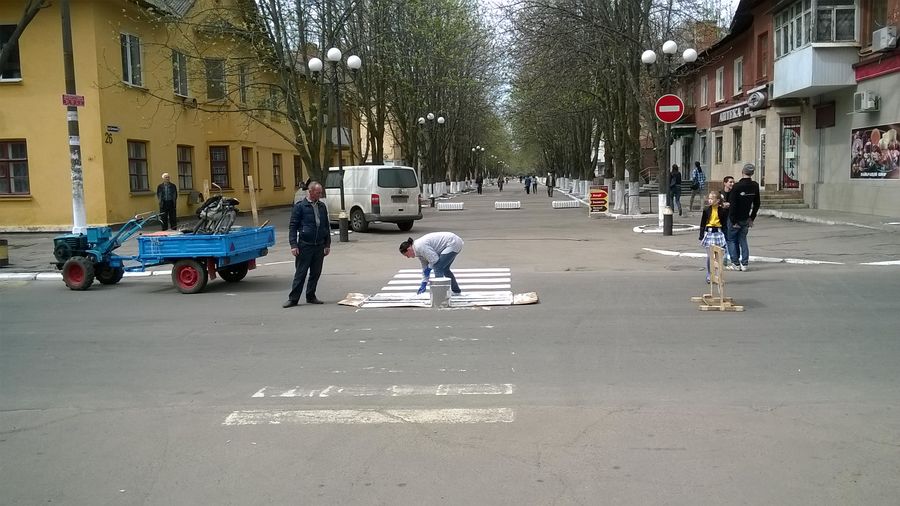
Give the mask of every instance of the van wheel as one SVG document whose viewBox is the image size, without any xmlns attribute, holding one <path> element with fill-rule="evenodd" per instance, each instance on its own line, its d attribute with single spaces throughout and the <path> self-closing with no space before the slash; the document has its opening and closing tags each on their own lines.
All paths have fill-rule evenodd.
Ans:
<svg viewBox="0 0 900 506">
<path fill-rule="evenodd" d="M 364 214 L 361 210 L 357 208 L 352 210 L 350 216 L 350 224 L 351 228 L 354 232 L 361 233 L 368 231 L 368 224 L 365 218 Z"/>
<path fill-rule="evenodd" d="M 410 231 L 413 227 L 414 222 L 412 221 L 404 221 L 402 222 L 398 222 L 397 224 L 398 228 L 402 231 Z"/>
</svg>

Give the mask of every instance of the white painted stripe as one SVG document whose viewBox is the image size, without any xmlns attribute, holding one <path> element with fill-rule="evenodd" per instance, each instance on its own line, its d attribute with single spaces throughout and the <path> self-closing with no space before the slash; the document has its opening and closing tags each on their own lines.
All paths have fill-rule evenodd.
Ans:
<svg viewBox="0 0 900 506">
<path fill-rule="evenodd" d="M 442 385 L 394 385 L 390 386 L 350 385 L 346 386 L 332 385 L 322 388 L 306 388 L 296 387 L 288 389 L 282 388 L 264 387 L 251 396 L 255 398 L 317 398 L 340 397 L 364 397 L 383 396 L 394 397 L 419 396 L 495 395 L 511 395 L 515 390 L 515 384 L 446 384 Z"/>
<path fill-rule="evenodd" d="M 511 268 L 452 268 L 453 274 L 460 273 L 483 272 L 509 272 Z M 422 270 L 420 269 L 401 269 L 397 272 L 402 273 L 417 273 L 421 274 Z"/>
<path fill-rule="evenodd" d="M 508 408 L 488 408 L 484 409 L 398 409 L 376 410 L 296 410 L 289 411 L 259 410 L 235 411 L 228 415 L 223 424 L 230 426 L 252 425 L 309 424 L 464 424 L 487 423 L 509 423 L 515 421 L 515 411 Z"/>
<path fill-rule="evenodd" d="M 660 105 L 662 106 L 658 106 L 658 111 L 661 112 L 678 112 L 682 110 L 681 106 L 675 105 Z"/>
<path fill-rule="evenodd" d="M 679 252 L 676 251 L 660 250 L 648 248 L 641 248 L 646 251 L 663 255 L 668 256 L 678 256 Z"/>
<path fill-rule="evenodd" d="M 35 280 L 37 274 L 33 273 L 0 273 L 0 280 Z"/>
<path fill-rule="evenodd" d="M 479 278 L 495 276 L 507 276 L 511 275 L 509 271 L 483 272 L 476 273 L 468 272 L 460 272 L 455 269 L 451 269 L 454 274 L 457 278 Z M 415 271 L 418 273 L 410 273 L 396 274 L 393 279 L 421 279 L 422 275 L 422 271 Z"/>
<path fill-rule="evenodd" d="M 478 284 L 466 284 L 459 282 L 461 289 L 477 289 L 481 290 L 500 289 L 511 289 L 511 284 L 496 284 L 486 285 Z M 412 287 L 406 286 L 385 286 L 380 290 L 387 291 L 410 291 Z"/>
<path fill-rule="evenodd" d="M 805 259 L 785 258 L 758 256 L 750 255 L 749 260 L 753 262 L 768 263 L 784 263 L 800 265 L 844 265 L 844 263 L 838 262 Z M 677 256 L 691 258 L 706 258 L 707 254 L 696 252 L 683 252 L 664 250 L 660 250 L 649 248 L 641 248 L 646 251 L 666 256 Z"/>
<path fill-rule="evenodd" d="M 259 265 L 268 266 L 276 265 L 289 264 L 293 264 L 296 262 L 292 260 L 288 261 L 282 261 L 263 263 Z"/>
<path fill-rule="evenodd" d="M 461 285 L 465 284 L 468 281 L 482 283 L 510 283 L 512 279 L 508 277 L 502 278 L 486 278 L 468 279 L 462 276 L 457 276 L 457 282 Z M 402 285 L 417 286 L 421 284 L 421 277 L 417 278 L 411 279 L 395 279 L 388 282 L 389 285 Z"/>
<path fill-rule="evenodd" d="M 37 273 L 34 278 L 36 280 L 62 280 L 62 273 Z"/>
<path fill-rule="evenodd" d="M 870 262 L 864 263 L 860 263 L 860 265 L 880 266 L 899 265 L 900 265 L 900 260 L 893 260 L 891 261 Z"/>
<path fill-rule="evenodd" d="M 844 265 L 843 263 L 839 262 L 825 261 L 804 259 L 786 258 L 785 257 L 784 262 L 789 264 L 812 265 L 820 265 L 824 264 L 833 265 Z"/>
</svg>

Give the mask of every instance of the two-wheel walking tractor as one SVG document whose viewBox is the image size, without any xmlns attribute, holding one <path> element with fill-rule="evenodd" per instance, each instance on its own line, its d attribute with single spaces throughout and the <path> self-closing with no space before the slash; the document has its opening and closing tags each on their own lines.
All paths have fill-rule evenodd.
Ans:
<svg viewBox="0 0 900 506">
<path fill-rule="evenodd" d="M 54 255 L 57 268 L 61 270 L 64 283 L 72 290 L 87 290 L 95 279 L 102 284 L 110 285 L 118 283 L 126 272 L 141 272 L 150 267 L 166 264 L 173 264 L 171 275 L 174 286 L 182 293 L 197 293 L 202 291 L 210 280 L 218 275 L 228 282 L 237 282 L 243 279 L 249 270 L 256 268 L 256 258 L 267 255 L 269 247 L 275 244 L 274 228 L 270 226 L 242 228 L 222 234 L 194 234 L 146 235 L 138 237 L 138 254 L 134 256 L 121 256 L 113 253 L 125 241 L 141 230 L 146 223 L 157 220 L 157 215 L 137 215 L 114 234 L 109 227 L 88 227 L 84 234 L 66 234 L 54 238 Z"/>
</svg>

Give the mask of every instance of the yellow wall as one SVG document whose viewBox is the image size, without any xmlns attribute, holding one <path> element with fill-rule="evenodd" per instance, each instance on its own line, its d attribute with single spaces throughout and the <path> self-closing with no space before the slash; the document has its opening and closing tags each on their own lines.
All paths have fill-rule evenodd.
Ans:
<svg viewBox="0 0 900 506">
<path fill-rule="evenodd" d="M 291 204 L 294 191 L 293 163 L 295 150 L 286 140 L 238 112 L 223 112 L 230 108 L 222 102 L 208 103 L 202 62 L 194 58 L 189 64 L 189 94 L 198 100 L 198 108 L 183 104 L 172 88 L 171 46 L 203 49 L 204 56 L 233 58 L 249 54 L 233 42 L 197 36 L 193 29 L 176 29 L 146 20 L 146 12 L 130 3 L 106 2 L 75 0 L 71 3 L 77 91 L 85 96 L 86 106 L 79 109 L 86 214 L 88 225 L 124 222 L 136 213 L 157 210 L 155 190 L 163 172 L 168 172 L 177 184 L 177 144 L 194 147 L 193 173 L 194 189 L 202 192 L 204 179 L 210 180 L 209 145 L 229 145 L 231 193 L 242 201 L 241 209 L 249 210 L 249 196 L 242 183 L 241 147 L 253 148 L 252 164 L 259 207 Z M 68 229 L 72 222 L 70 157 L 67 141 L 66 109 L 60 103 L 64 88 L 59 9 L 56 4 L 38 14 L 19 41 L 23 80 L 19 83 L 0 83 L 0 139 L 27 139 L 31 196 L 25 197 L 0 197 L 0 230 Z M 123 84 L 119 36 L 123 31 L 141 37 L 143 58 L 143 88 Z M 149 192 L 131 192 L 129 186 L 127 147 L 128 139 L 148 142 Z M 22 2 L 0 2 L 0 24 L 15 24 L 22 11 Z M 282 189 L 273 188 L 272 152 L 282 153 Z M 191 215 L 197 206 L 188 204 L 188 191 L 183 191 L 178 203 L 179 216 Z M 200 0 L 186 17 L 206 17 L 204 1 Z M 275 126 L 287 133 L 287 124 L 275 122 Z M 110 126 L 119 128 L 117 132 L 107 132 Z M 259 118 L 271 121 L 269 113 Z M 258 96 L 247 101 L 256 104 Z"/>
</svg>

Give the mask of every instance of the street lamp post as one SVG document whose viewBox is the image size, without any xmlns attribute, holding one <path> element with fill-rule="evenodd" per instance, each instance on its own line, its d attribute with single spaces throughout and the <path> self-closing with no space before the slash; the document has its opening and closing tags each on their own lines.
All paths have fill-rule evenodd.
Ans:
<svg viewBox="0 0 900 506">
<path fill-rule="evenodd" d="M 486 149 L 478 144 L 477 146 L 472 148 L 473 155 L 474 159 L 475 176 L 476 180 L 480 173 L 479 155 L 483 155 Z"/>
<path fill-rule="evenodd" d="M 665 165 L 662 171 L 662 178 L 659 189 L 660 193 L 665 192 L 666 207 L 663 213 L 663 235 L 671 236 L 673 232 L 673 197 L 669 189 L 669 181 L 671 161 L 671 127 L 668 121 L 665 125 L 665 138 L 664 143 L 666 152 L 665 159 Z M 667 40 L 661 48 L 664 55 L 664 63 L 656 68 L 656 76 L 663 94 L 669 93 L 674 75 L 672 67 L 672 60 L 678 49 L 677 44 L 671 40 Z M 645 50 L 641 56 L 641 62 L 649 66 L 657 63 L 657 54 L 652 50 Z M 696 49 L 687 48 L 682 55 L 683 62 L 690 63 L 695 62 L 698 56 Z"/>
<path fill-rule="evenodd" d="M 433 112 L 428 112 L 425 117 L 419 117 L 417 120 L 419 127 L 424 129 L 427 135 L 428 143 L 428 155 L 429 163 L 428 172 L 430 175 L 431 184 L 430 201 L 430 206 L 435 208 L 435 196 L 434 185 L 436 174 L 436 148 L 434 124 L 435 120 L 439 128 L 444 126 L 446 119 L 442 116 L 436 116 Z"/>
<path fill-rule="evenodd" d="M 341 60 L 343 54 L 338 48 L 332 47 L 326 53 L 326 60 L 331 64 L 332 72 L 331 80 L 333 97 L 335 105 L 335 112 L 337 136 L 338 171 L 340 176 L 340 196 L 339 235 L 340 242 L 349 242 L 348 219 L 345 204 L 343 154 L 341 118 L 340 109 L 340 99 L 339 84 L 349 84 L 349 82 L 341 82 L 338 77 L 338 64 Z M 315 79 L 323 70 L 323 61 L 318 58 L 311 58 L 307 64 Z M 346 61 L 346 65 L 354 74 L 361 68 L 361 59 L 355 55 L 350 55 Z M 350 140 L 352 144 L 352 135 Z"/>
</svg>

